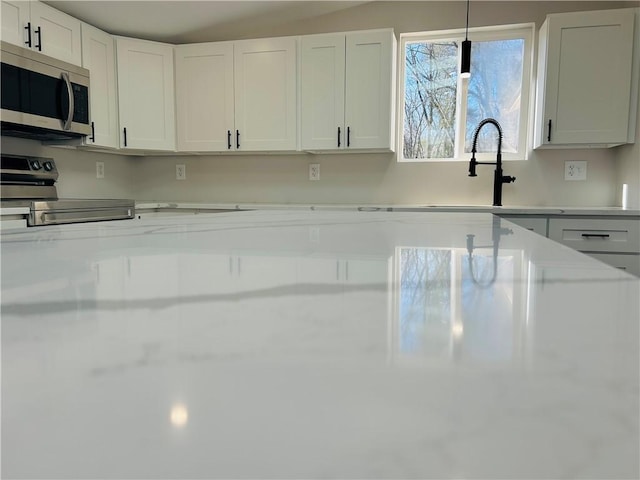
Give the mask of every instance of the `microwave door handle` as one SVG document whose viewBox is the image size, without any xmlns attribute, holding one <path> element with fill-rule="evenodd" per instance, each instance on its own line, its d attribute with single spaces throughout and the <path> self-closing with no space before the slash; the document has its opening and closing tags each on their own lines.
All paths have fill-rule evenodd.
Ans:
<svg viewBox="0 0 640 480">
<path fill-rule="evenodd" d="M 70 130 L 73 118 L 74 110 L 75 107 L 74 102 L 74 97 L 72 88 L 68 73 L 64 71 L 61 75 L 62 79 L 66 84 L 69 101 L 69 112 L 66 120 L 64 121 L 63 128 L 64 131 Z"/>
</svg>

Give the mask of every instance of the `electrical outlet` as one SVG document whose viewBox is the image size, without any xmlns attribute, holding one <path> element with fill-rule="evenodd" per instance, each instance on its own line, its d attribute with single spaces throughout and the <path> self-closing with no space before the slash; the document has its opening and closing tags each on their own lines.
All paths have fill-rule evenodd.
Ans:
<svg viewBox="0 0 640 480">
<path fill-rule="evenodd" d="M 183 164 L 177 164 L 176 167 L 176 180 L 185 180 L 186 178 L 186 166 Z"/>
<path fill-rule="evenodd" d="M 309 164 L 309 180 L 313 181 L 317 181 L 320 180 L 320 164 Z"/>
<path fill-rule="evenodd" d="M 586 180 L 587 176 L 587 161 L 565 161 L 565 180 L 570 181 L 582 181 Z"/>
<path fill-rule="evenodd" d="M 104 162 L 97 161 L 96 164 L 96 177 L 97 179 L 101 179 L 104 178 Z"/>
</svg>

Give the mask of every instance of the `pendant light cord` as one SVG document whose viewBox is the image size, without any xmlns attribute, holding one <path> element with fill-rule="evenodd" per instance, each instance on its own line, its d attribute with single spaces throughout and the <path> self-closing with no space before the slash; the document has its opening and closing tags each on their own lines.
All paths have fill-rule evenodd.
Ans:
<svg viewBox="0 0 640 480">
<path fill-rule="evenodd" d="M 468 39 L 469 15 L 469 12 L 470 0 L 467 0 L 466 20 L 465 41 L 466 40 Z"/>
</svg>

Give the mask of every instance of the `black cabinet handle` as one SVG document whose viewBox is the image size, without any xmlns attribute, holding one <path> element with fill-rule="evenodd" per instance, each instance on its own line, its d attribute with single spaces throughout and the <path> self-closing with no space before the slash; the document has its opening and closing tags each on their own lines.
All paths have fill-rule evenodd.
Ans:
<svg viewBox="0 0 640 480">
<path fill-rule="evenodd" d="M 240 135 L 239 130 L 236 130 L 236 148 L 238 149 L 240 148 L 240 144 L 239 141 Z"/>
<path fill-rule="evenodd" d="M 126 127 L 123 128 L 124 136 L 124 146 L 127 147 L 127 131 Z"/>
<path fill-rule="evenodd" d="M 337 129 L 337 147 L 340 147 L 341 145 L 341 129 L 339 126 Z"/>
<path fill-rule="evenodd" d="M 553 120 L 549 119 L 548 124 L 548 134 L 547 139 L 550 143 L 551 139 L 551 133 L 552 121 Z"/>
<path fill-rule="evenodd" d="M 227 132 L 228 148 L 229 149 L 231 149 L 232 145 L 231 144 L 231 132 L 229 129 Z"/>
<path fill-rule="evenodd" d="M 39 50 L 37 51 L 42 51 L 42 37 L 41 28 L 39 25 L 38 27 L 35 31 L 35 32 L 38 36 L 38 44 L 36 45 L 33 46 Z"/>
<path fill-rule="evenodd" d="M 93 120 L 91 123 L 91 129 L 92 133 L 90 139 L 91 141 L 95 143 L 95 126 Z"/>
<path fill-rule="evenodd" d="M 583 232 L 582 237 L 587 238 L 599 238 L 603 239 L 608 238 L 611 236 L 608 234 L 604 234 L 588 233 L 584 233 Z"/>
<path fill-rule="evenodd" d="M 347 127 L 347 147 L 350 147 L 350 127 Z"/>
<path fill-rule="evenodd" d="M 31 28 L 31 24 L 32 23 L 28 22 L 26 27 L 24 27 L 27 32 L 27 41 L 24 43 L 30 48 L 32 47 Z"/>
</svg>

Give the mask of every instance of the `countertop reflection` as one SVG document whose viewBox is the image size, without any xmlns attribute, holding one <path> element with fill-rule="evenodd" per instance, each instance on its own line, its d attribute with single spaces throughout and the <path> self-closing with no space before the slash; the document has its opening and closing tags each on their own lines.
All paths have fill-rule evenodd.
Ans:
<svg viewBox="0 0 640 480">
<path fill-rule="evenodd" d="M 638 478 L 639 280 L 486 213 L 318 212 L 256 211 L 37 228 L 2 233 L 2 476 L 8 478 L 582 478 Z"/>
</svg>

